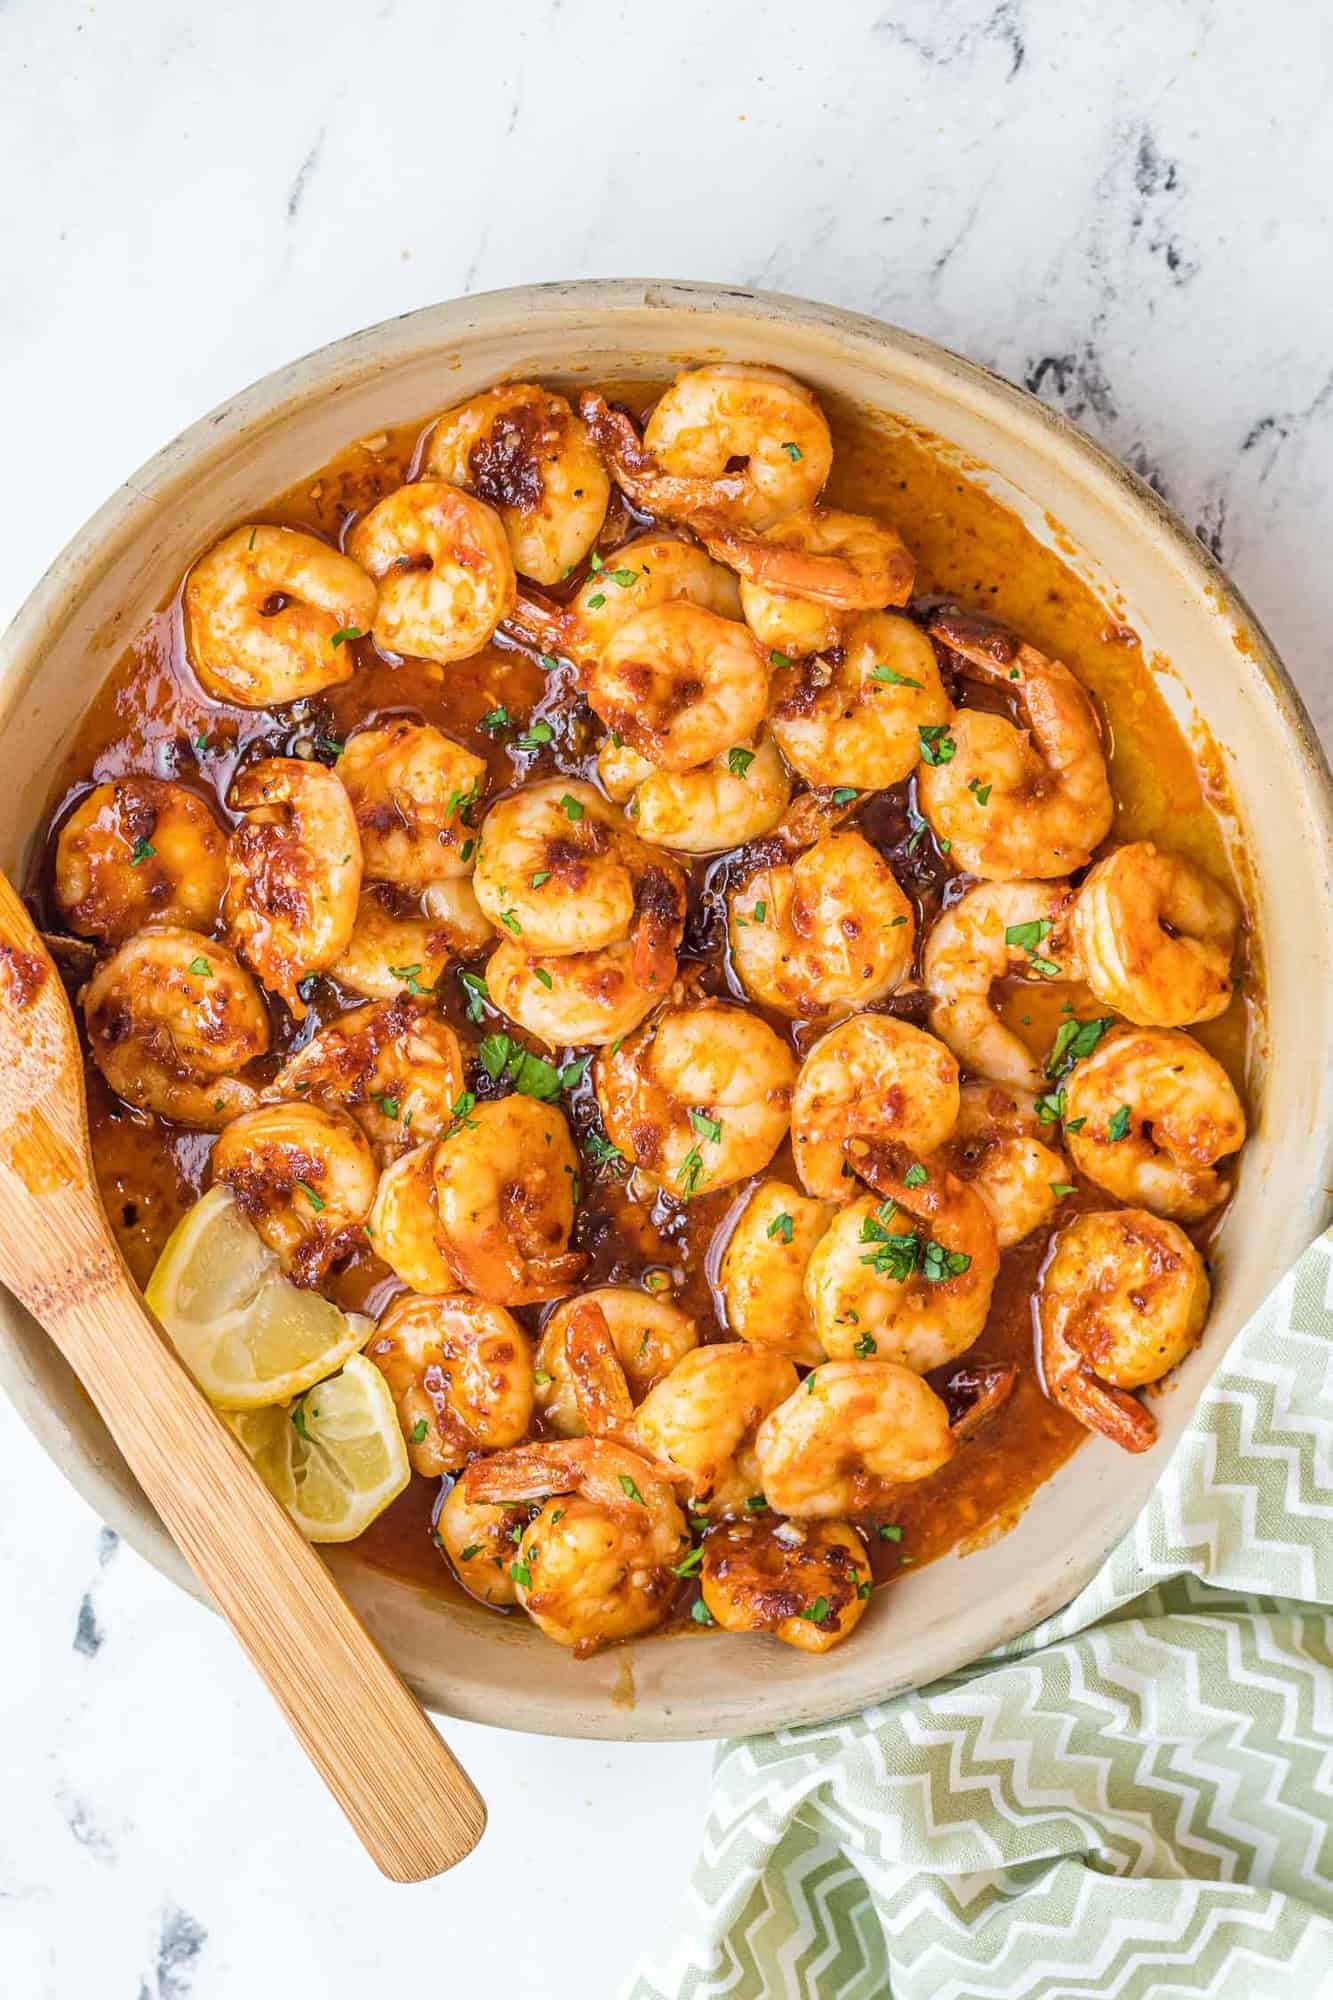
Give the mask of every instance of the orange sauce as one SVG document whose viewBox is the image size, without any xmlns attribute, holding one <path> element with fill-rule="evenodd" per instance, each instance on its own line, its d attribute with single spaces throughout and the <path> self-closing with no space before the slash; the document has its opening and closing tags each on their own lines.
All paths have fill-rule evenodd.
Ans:
<svg viewBox="0 0 1333 2000">
<path fill-rule="evenodd" d="M 564 667 L 550 672 L 532 654 L 501 640 L 461 665 L 390 664 L 359 639 L 355 679 L 285 713 L 254 712 L 212 702 L 202 694 L 185 659 L 179 593 L 136 634 L 92 702 L 54 787 L 48 821 L 33 854 L 27 889 L 48 930 L 59 929 L 50 892 L 54 837 L 74 801 L 94 782 L 133 771 L 173 778 L 206 794 L 227 825 L 226 790 L 240 761 L 341 742 L 361 722 L 396 712 L 434 723 L 488 761 L 493 793 L 534 776 L 592 773 L 599 730 Z M 1197 762 L 1164 701 L 1134 632 L 1111 614 L 1089 586 L 930 436 L 898 422 L 870 418 L 832 405 L 836 452 L 831 501 L 894 521 L 918 558 L 918 594 L 942 593 L 999 619 L 1079 673 L 1103 720 L 1118 813 L 1110 844 L 1150 837 L 1233 880 L 1218 821 L 1220 759 Z M 1042 1394 L 1033 1360 L 1031 1297 L 1051 1232 L 1045 1229 L 1005 1254 L 986 1330 L 967 1360 L 1017 1364 L 1018 1388 L 996 1417 L 942 1472 L 904 1493 L 897 1515 L 901 1541 L 871 1540 L 882 1576 L 1004 1530 L 1085 1435 Z M 145 1281 L 174 1222 L 207 1186 L 212 1136 L 184 1131 L 120 1104 L 90 1065 L 89 1100 L 95 1162 L 108 1211 L 136 1278 Z M 733 1189 L 682 1206 L 662 1197 L 650 1208 L 630 1202 L 620 1184 L 591 1176 L 574 1241 L 588 1252 L 590 1285 L 660 1273 L 706 1338 L 726 1337 L 705 1262 L 711 1237 L 737 1196 Z M 353 519 L 412 472 L 423 432 L 418 422 L 348 447 L 318 473 L 246 517 L 301 526 L 339 543 Z M 870 800 L 856 823 L 884 851 L 927 922 L 957 875 L 927 834 L 919 837 L 910 782 Z M 439 1590 L 453 1587 L 430 1538 L 437 1487 L 414 1476 L 410 1489 L 359 1541 L 358 1556 Z M 704 961 L 712 989 L 730 989 L 720 900 L 736 860 L 696 865 L 685 954 Z M 1041 1056 L 1050 1048 L 1069 989 L 1015 980 L 996 996 L 1002 1015 Z M 1226 1015 L 1196 1031 L 1242 1087 L 1257 973 L 1248 973 Z M 343 1303 L 380 1310 L 401 1286 L 367 1250 L 338 1274 L 332 1288 Z M 500 703 L 523 724 L 541 716 L 556 725 L 556 742 L 534 754 L 513 751 L 476 727 Z M 316 1021 L 358 1002 L 322 978 L 311 989 Z M 600 545 L 605 553 L 642 526 L 616 499 Z M 595 1103 L 586 1079 L 564 1102 L 579 1134 L 595 1122 Z M 461 987 L 447 976 L 442 1005 L 471 1046 Z M 296 1033 L 284 1007 L 273 1001 L 274 1068 Z M 1060 1212 L 1111 1205 L 1106 1194 L 1081 1181 Z M 653 392 L 638 383 L 618 391 L 638 413 L 650 406 Z M 767 1016 L 801 1050 L 816 1031 Z M 768 1171 L 794 1177 L 785 1147 Z M 1079 1014 L 1098 1012 L 1087 993 L 1072 992 Z M 920 1018 L 919 1000 L 885 1003 Z"/>
</svg>

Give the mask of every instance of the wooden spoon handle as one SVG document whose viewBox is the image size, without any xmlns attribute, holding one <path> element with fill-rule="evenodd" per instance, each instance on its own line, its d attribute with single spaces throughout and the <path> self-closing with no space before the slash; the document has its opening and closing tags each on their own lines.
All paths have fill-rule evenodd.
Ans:
<svg viewBox="0 0 1333 2000">
<path fill-rule="evenodd" d="M 113 1282 L 71 1301 L 46 1322 L 103 1415 L 134 1475 L 266 1682 L 292 1728 L 379 1868 L 396 1882 L 420 1881 L 452 1867 L 474 1848 L 486 1824 L 484 1803 L 424 1713 L 339 1591 L 320 1557 L 301 1535 L 157 1329 L 127 1275 L 116 1271 Z"/>
</svg>

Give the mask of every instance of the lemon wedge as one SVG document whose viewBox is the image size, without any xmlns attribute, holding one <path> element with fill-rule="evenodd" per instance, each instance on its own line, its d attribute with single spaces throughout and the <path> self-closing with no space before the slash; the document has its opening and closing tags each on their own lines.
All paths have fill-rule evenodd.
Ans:
<svg viewBox="0 0 1333 2000">
<path fill-rule="evenodd" d="M 358 1536 L 410 1482 L 410 1466 L 397 1412 L 383 1375 L 370 1361 L 354 1353 L 339 1372 L 311 1389 L 290 1408 L 224 1412 L 224 1419 L 256 1465 L 270 1490 L 287 1508 L 297 1526 L 311 1542 L 343 1542 Z"/>
<path fill-rule="evenodd" d="M 345 1313 L 317 1293 L 295 1286 L 241 1211 L 230 1188 L 218 1184 L 185 1214 L 168 1240 L 146 1288 L 145 1297 L 204 1393 L 219 1409 L 252 1410 L 288 1401 L 333 1373 L 363 1344 L 372 1324 L 362 1316 Z"/>
</svg>

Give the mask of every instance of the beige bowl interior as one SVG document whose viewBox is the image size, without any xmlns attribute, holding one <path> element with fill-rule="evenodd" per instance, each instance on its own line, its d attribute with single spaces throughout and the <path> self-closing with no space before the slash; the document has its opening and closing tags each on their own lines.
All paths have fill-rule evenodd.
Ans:
<svg viewBox="0 0 1333 2000">
<path fill-rule="evenodd" d="M 189 558 L 246 511 L 320 465 L 348 440 L 455 401 L 502 377 L 661 377 L 688 360 L 765 360 L 859 403 L 927 426 L 987 469 L 987 482 L 1044 534 L 1064 530 L 1077 565 L 1179 675 L 1164 685 L 1188 729 L 1205 728 L 1221 748 L 1255 885 L 1269 993 L 1268 1031 L 1254 1077 L 1255 1123 L 1241 1184 L 1218 1248 L 1215 1306 L 1203 1344 L 1157 1407 L 1163 1440 L 1140 1460 L 1093 1440 L 1043 1489 L 1013 1532 L 972 1556 L 940 1560 L 875 1603 L 855 1642 L 818 1662 L 774 1643 L 717 1637 L 648 1641 L 578 1664 L 527 1625 L 426 1594 L 337 1554 L 338 1573 L 398 1664 L 430 1704 L 445 1712 L 513 1728 L 598 1737 L 714 1736 L 831 1717 L 951 1671 L 1067 1601 L 1134 1517 L 1228 1342 L 1323 1221 L 1329 1156 L 1333 982 L 1329 775 L 1294 691 L 1251 615 L 1196 542 L 1146 487 L 1035 400 L 931 344 L 854 315 L 782 297 L 697 285 L 621 282 L 529 288 L 437 307 L 361 333 L 271 376 L 189 430 L 129 481 L 61 555 L 14 623 L 0 653 L 0 863 L 15 872 L 42 812 L 53 769 L 94 689 L 140 621 L 166 597 Z M 69 1370 L 27 1316 L 7 1298 L 0 1305 L 0 1379 L 36 1435 L 98 1512 L 171 1577 L 196 1587 Z"/>
</svg>

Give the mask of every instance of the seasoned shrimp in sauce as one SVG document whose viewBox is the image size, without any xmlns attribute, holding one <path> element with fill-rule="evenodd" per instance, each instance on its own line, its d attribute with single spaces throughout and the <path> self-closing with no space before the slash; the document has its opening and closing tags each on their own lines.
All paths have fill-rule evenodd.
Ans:
<svg viewBox="0 0 1333 2000">
<path fill-rule="evenodd" d="M 812 1019 L 873 1004 L 899 985 L 911 969 L 915 936 L 913 911 L 886 861 L 859 833 L 831 832 L 792 863 L 761 869 L 729 896 L 729 934 L 733 965 L 750 997 L 789 1016 Z"/>
<path fill-rule="evenodd" d="M 335 769 L 353 806 L 367 877 L 421 890 L 438 880 L 467 874 L 478 842 L 472 820 L 480 817 L 480 801 L 488 778 L 485 763 L 433 727 L 398 719 L 354 733 L 347 741 Z"/>
<path fill-rule="evenodd" d="M 179 784 L 144 775 L 132 775 L 97 786 L 83 798 L 61 828 L 56 853 L 54 888 L 57 902 L 71 931 L 116 946 L 150 923 L 207 932 L 216 919 L 226 881 L 228 842 L 213 813 L 200 797 Z"/>
<path fill-rule="evenodd" d="M 379 584 L 373 631 L 377 643 L 390 653 L 446 663 L 467 658 L 484 646 L 515 604 L 516 582 L 508 538 L 498 513 L 483 502 L 440 479 L 421 479 L 389 493 L 355 524 L 347 540 L 348 552 Z"/>
<path fill-rule="evenodd" d="M 1160 852 L 1152 842 L 1134 842 L 1099 860 L 1080 886 L 1072 910 L 1073 934 L 1085 963 L 1087 982 L 1098 999 L 1138 1025 L 1171 1028 L 1215 1018 L 1229 1006 L 1233 990 L 1232 966 L 1241 914 L 1229 891 L 1183 857 Z"/>
<path fill-rule="evenodd" d="M 232 532 L 195 563 L 186 581 L 183 602 L 186 642 L 191 665 L 207 693 L 216 699 L 250 708 L 282 707 L 351 679 L 356 663 L 353 642 L 371 631 L 376 619 L 377 593 L 374 581 L 358 563 L 309 534 L 285 526 L 245 525 Z"/>
<path fill-rule="evenodd" d="M 1087 1177 L 1122 1201 L 1180 1221 L 1198 1221 L 1226 1199 L 1230 1184 L 1217 1165 L 1242 1147 L 1247 1131 L 1243 1107 L 1223 1067 L 1196 1040 L 1178 1030 L 1125 1028 L 1108 1033 L 1093 1052 L 1076 1066 L 1067 1084 L 1063 1131 L 1074 1162 Z"/>
<path fill-rule="evenodd" d="M 351 804 L 339 779 L 321 765 L 290 758 L 272 758 L 245 768 L 232 785 L 228 804 L 243 817 L 231 835 L 223 915 L 231 941 L 265 986 L 279 995 L 298 1019 L 306 1009 L 298 990 L 303 978 L 331 966 L 351 939 L 356 920 L 362 872 L 360 840 Z"/>
<path fill-rule="evenodd" d="M 299 1283 L 316 1285 L 331 1263 L 359 1245 L 376 1190 L 377 1174 L 369 1143 L 348 1115 L 312 1104 L 284 1103 L 262 1106 L 232 1121 L 219 1137 L 212 1156 L 213 1178 L 231 1186 L 242 1210 Z"/>
</svg>

